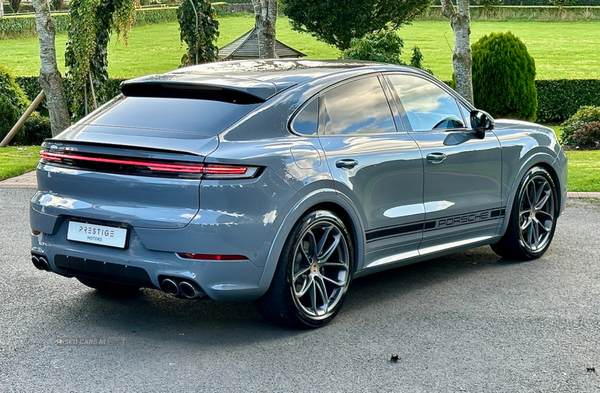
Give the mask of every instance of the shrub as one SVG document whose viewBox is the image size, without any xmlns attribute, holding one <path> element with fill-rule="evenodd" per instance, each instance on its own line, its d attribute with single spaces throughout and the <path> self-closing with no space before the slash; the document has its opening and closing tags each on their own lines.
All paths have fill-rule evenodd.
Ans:
<svg viewBox="0 0 600 393">
<path fill-rule="evenodd" d="M 584 124 L 577 130 L 573 134 L 572 139 L 575 145 L 583 147 L 598 147 L 600 144 L 600 121 L 597 121 L 585 124 Z"/>
<path fill-rule="evenodd" d="M 35 111 L 24 124 L 20 131 L 16 134 L 11 143 L 13 145 L 25 146 L 40 145 L 46 138 L 50 138 L 52 136 L 50 119 L 41 115 Z"/>
<path fill-rule="evenodd" d="M 430 74 L 433 75 L 433 71 L 424 67 L 423 62 L 424 57 L 419 47 L 417 46 L 416 46 L 412 48 L 413 54 L 412 52 L 411 59 L 409 65 L 415 68 L 421 69 L 424 70 Z"/>
<path fill-rule="evenodd" d="M 20 116 L 19 112 L 16 108 L 4 95 L 0 95 L 0 141 L 4 139 L 4 138 L 18 120 Z"/>
<path fill-rule="evenodd" d="M 0 135 L 2 139 L 10 130 L 27 108 L 29 106 L 29 102 L 23 90 L 17 85 L 13 76 L 4 68 L 0 66 Z"/>
<path fill-rule="evenodd" d="M 597 133 L 594 125 L 587 127 L 583 127 L 589 124 L 600 122 L 600 106 L 583 106 L 570 118 L 561 126 L 563 132 L 561 136 L 561 143 L 570 146 L 585 146 L 598 140 L 592 140 Z"/>
<path fill-rule="evenodd" d="M 473 86 L 475 103 L 478 108 L 488 111 L 491 115 L 498 118 L 505 117 L 527 120 L 536 120 L 537 94 L 535 84 L 535 63 L 533 58 L 528 54 L 526 45 L 518 38 L 509 32 L 507 33 L 492 33 L 483 37 L 472 45 L 473 67 Z"/>
<path fill-rule="evenodd" d="M 404 45 L 403 38 L 402 40 L 389 25 L 387 28 L 370 34 L 366 34 L 362 39 L 352 39 L 350 48 L 342 52 L 342 59 L 373 61 L 392 64 L 407 65 L 400 57 Z M 419 47 L 415 46 L 412 50 L 413 51 L 409 65 L 416 68 L 423 69 L 432 74 L 430 69 L 425 69 L 423 65 L 423 56 Z"/>
<path fill-rule="evenodd" d="M 398 36 L 394 30 L 387 28 L 373 33 L 367 34 L 359 39 L 353 38 L 350 43 L 350 48 L 342 52 L 342 58 L 346 59 L 372 61 L 394 64 L 406 64 L 399 58 L 405 42 Z"/>
</svg>

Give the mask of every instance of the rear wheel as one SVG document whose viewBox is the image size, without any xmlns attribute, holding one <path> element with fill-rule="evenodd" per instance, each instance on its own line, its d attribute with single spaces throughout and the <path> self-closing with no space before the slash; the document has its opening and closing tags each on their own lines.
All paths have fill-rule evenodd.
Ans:
<svg viewBox="0 0 600 393">
<path fill-rule="evenodd" d="M 89 287 L 97 290 L 102 293 L 120 295 L 129 295 L 137 293 L 139 289 L 139 287 L 116 283 L 100 280 L 83 277 L 76 277 L 76 279 L 85 285 Z"/>
<path fill-rule="evenodd" d="M 354 251 L 351 237 L 342 220 L 329 211 L 319 210 L 307 213 L 294 227 L 285 244 L 271 285 L 267 293 L 254 302 L 259 312 L 269 321 L 276 324 L 304 328 L 315 328 L 323 326 L 332 320 L 341 309 L 351 280 L 354 267 Z"/>
<path fill-rule="evenodd" d="M 521 260 L 529 260 L 538 258 L 544 254 L 550 245 L 554 234 L 558 212 L 558 204 L 556 187 L 549 173 L 543 167 L 534 167 L 526 173 L 522 181 L 510 215 L 510 219 L 506 233 L 499 242 L 491 246 L 495 253 L 503 257 Z"/>
</svg>

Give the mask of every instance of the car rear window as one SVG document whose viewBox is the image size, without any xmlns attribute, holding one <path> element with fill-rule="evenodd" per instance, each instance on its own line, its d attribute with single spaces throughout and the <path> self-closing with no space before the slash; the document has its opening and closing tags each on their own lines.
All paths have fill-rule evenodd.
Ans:
<svg viewBox="0 0 600 393">
<path fill-rule="evenodd" d="M 220 133 L 236 121 L 257 107 L 260 103 L 246 104 L 241 104 L 218 101 L 198 99 L 142 97 L 127 97 L 121 96 L 90 117 L 86 123 L 95 125 L 168 130 L 172 131 L 214 136 Z"/>
</svg>

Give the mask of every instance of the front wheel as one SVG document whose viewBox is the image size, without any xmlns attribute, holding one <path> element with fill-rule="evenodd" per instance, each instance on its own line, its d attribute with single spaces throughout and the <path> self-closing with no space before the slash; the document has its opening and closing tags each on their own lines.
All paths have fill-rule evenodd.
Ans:
<svg viewBox="0 0 600 393">
<path fill-rule="evenodd" d="M 354 267 L 354 253 L 352 239 L 343 221 L 330 211 L 317 210 L 308 213 L 295 225 L 284 245 L 272 283 L 267 293 L 254 302 L 259 312 L 270 322 L 281 325 L 304 328 L 315 328 L 323 326 L 332 320 L 340 310 L 350 284 Z"/>
<path fill-rule="evenodd" d="M 549 173 L 543 167 L 534 167 L 527 172 L 522 180 L 509 218 L 510 220 L 505 234 L 498 243 L 491 245 L 492 249 L 500 256 L 513 259 L 524 260 L 530 260 L 538 258 L 546 252 L 553 238 L 558 214 L 558 203 L 556 187 Z"/>
</svg>

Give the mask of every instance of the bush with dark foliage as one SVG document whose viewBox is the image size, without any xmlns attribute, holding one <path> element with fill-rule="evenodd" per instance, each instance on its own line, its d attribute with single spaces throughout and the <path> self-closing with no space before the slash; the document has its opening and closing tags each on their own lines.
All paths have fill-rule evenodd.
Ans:
<svg viewBox="0 0 600 393">
<path fill-rule="evenodd" d="M 43 116 L 36 112 L 34 112 L 24 124 L 22 128 L 17 133 L 10 144 L 12 145 L 25 146 L 40 145 L 47 138 L 51 138 L 52 135 L 51 130 L 51 123 L 49 118 Z"/>
<path fill-rule="evenodd" d="M 596 143 L 600 141 L 600 107 L 587 106 L 582 107 L 570 118 L 561 126 L 563 132 L 561 136 L 561 143 L 568 146 L 592 147 L 596 147 Z"/>
<path fill-rule="evenodd" d="M 14 78 L 7 69 L 0 66 L 0 139 L 1 141 L 11 129 L 13 127 L 30 104 L 24 92 L 16 83 Z"/>
</svg>

